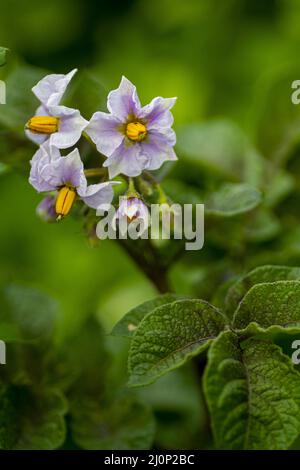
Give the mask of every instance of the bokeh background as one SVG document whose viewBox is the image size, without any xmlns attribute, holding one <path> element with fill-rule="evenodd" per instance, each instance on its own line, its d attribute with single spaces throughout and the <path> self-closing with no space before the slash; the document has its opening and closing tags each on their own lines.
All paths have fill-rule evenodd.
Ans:
<svg viewBox="0 0 300 470">
<path fill-rule="evenodd" d="M 6 79 L 12 70 L 66 73 L 75 67 L 79 69 L 77 87 L 87 80 L 91 89 L 91 101 L 85 104 L 84 114 L 87 119 L 98 109 L 105 110 L 105 93 L 118 86 L 121 76 L 125 75 L 137 86 L 141 100 L 145 104 L 155 96 L 178 96 L 178 101 L 174 109 L 175 129 L 179 131 L 194 123 L 225 122 L 225 138 L 234 129 L 244 136 L 255 155 L 274 166 L 288 154 L 292 144 L 294 155 L 298 153 L 300 106 L 291 104 L 292 82 L 300 77 L 300 2 L 296 0 L 113 0 L 59 0 L 43 1 L 0 0 L 0 45 L 10 49 L 6 66 L 0 68 L 0 78 Z M 116 242 L 106 240 L 94 249 L 83 234 L 80 221 L 70 217 L 60 224 L 46 224 L 37 218 L 35 210 L 40 198 L 28 183 L 29 163 L 34 147 L 12 151 L 6 140 L 6 132 L 0 132 L 0 153 L 4 162 L 0 167 L 0 283 L 20 284 L 38 289 L 57 300 L 59 308 L 56 336 L 58 342 L 63 343 L 91 313 L 95 313 L 106 332 L 132 307 L 156 295 L 156 289 Z M 173 267 L 170 278 L 173 286 L 182 293 L 205 296 L 208 279 L 215 277 L 208 293 L 220 284 L 218 274 L 223 266 L 215 264 L 211 273 L 206 269 L 211 260 L 222 260 L 232 252 L 230 247 L 215 248 L 215 252 L 192 253 L 186 262 Z M 188 133 L 180 160 L 172 174 L 184 177 L 200 188 L 215 187 L 224 176 L 206 177 L 205 161 L 195 165 L 195 155 L 204 146 L 209 156 L 221 153 L 212 148 L 223 146 L 222 133 L 214 137 L 214 130 L 208 130 L 205 141 L 191 138 L 190 146 L 194 149 L 189 153 Z M 266 254 L 252 260 L 248 256 L 247 267 L 272 261 L 272 241 L 280 229 L 275 218 L 268 213 L 260 230 L 261 242 Z M 9 105 L 19 87 L 24 95 L 32 93 L 26 89 L 27 77 L 22 71 L 12 83 L 8 81 L 8 104 L 0 109 L 0 124 L 8 119 L 11 129 L 14 117 Z M 280 197 L 293 187 L 290 174 L 295 174 L 299 169 L 294 157 L 288 172 L 279 176 Z M 297 246 L 298 194 L 293 197 L 294 209 L 286 220 L 292 221 L 294 237 L 291 243 Z M 299 246 L 278 260 L 288 264 L 300 262 L 300 251 Z M 228 180 L 237 180 L 227 160 L 231 147 L 217 163 L 223 171 L 230 170 Z M 289 204 L 288 197 L 280 210 L 280 218 Z M 16 127 L 20 125 L 20 117 L 16 110 Z M 21 151 L 22 155 L 22 169 L 17 162 Z M 240 144 L 234 149 L 238 153 L 244 149 Z M 184 388 L 179 401 L 185 402 Z M 10 157 L 14 159 L 15 165 L 9 165 Z"/>
<path fill-rule="evenodd" d="M 296 0 L 187 0 L 154 0 L 150 2 L 135 0 L 110 1 L 96 0 L 54 0 L 50 2 L 11 0 L 1 0 L 0 43 L 11 50 L 8 61 L 17 61 L 58 73 L 65 73 L 77 66 L 81 72 L 92 71 L 107 90 L 117 86 L 123 73 L 137 85 L 143 104 L 155 96 L 178 96 L 178 102 L 174 110 L 176 126 L 217 117 L 230 118 L 242 128 L 266 157 L 270 156 L 298 109 L 290 103 L 291 82 L 300 77 L 299 55 L 300 41 L 300 3 Z M 63 323 L 71 328 L 75 320 L 91 308 L 97 308 L 108 329 L 129 307 L 152 296 L 155 290 L 117 245 L 107 241 L 102 249 L 91 249 L 82 236 L 80 226 L 70 219 L 63 224 L 48 226 L 37 219 L 34 210 L 39 198 L 23 176 L 14 171 L 0 175 L 1 210 L 0 239 L 1 278 L 8 280 L 20 280 L 50 292 L 63 304 Z"/>
</svg>

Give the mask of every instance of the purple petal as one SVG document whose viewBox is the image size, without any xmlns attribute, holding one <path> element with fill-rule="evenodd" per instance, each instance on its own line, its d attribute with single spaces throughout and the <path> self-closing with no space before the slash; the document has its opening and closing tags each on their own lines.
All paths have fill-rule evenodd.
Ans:
<svg viewBox="0 0 300 470">
<path fill-rule="evenodd" d="M 36 209 L 36 213 L 43 221 L 48 222 L 53 222 L 57 219 L 57 215 L 55 209 L 55 202 L 56 200 L 54 196 L 50 195 L 42 199 L 42 200 L 38 205 Z"/>
<path fill-rule="evenodd" d="M 60 149 L 68 148 L 76 144 L 76 143 L 80 138 L 83 131 L 89 122 L 83 118 L 78 110 L 62 106 L 51 106 L 48 108 L 42 105 L 36 110 L 36 115 L 41 116 L 52 116 L 60 118 L 60 124 L 58 132 L 49 135 L 34 133 L 28 130 L 25 131 L 26 135 L 33 141 L 39 145 L 49 140 L 50 145 L 54 146 Z"/>
<path fill-rule="evenodd" d="M 176 143 L 176 135 L 173 129 L 169 128 L 162 128 L 158 130 L 154 129 L 149 130 L 148 134 L 148 138 L 145 142 L 154 143 L 158 146 L 162 147 L 167 146 L 171 146 L 173 147 Z"/>
<path fill-rule="evenodd" d="M 54 74 L 48 75 L 38 82 L 38 84 L 33 87 L 32 90 L 36 97 L 46 106 L 58 105 L 69 83 L 74 75 L 78 71 L 75 69 L 66 75 L 60 74 Z"/>
<path fill-rule="evenodd" d="M 42 104 L 42 105 L 39 106 L 36 111 L 35 116 L 48 116 L 50 115 L 49 110 L 47 107 Z"/>
<path fill-rule="evenodd" d="M 125 198 L 122 198 L 121 202 L 117 211 L 117 218 L 119 217 L 123 217 L 125 216 L 131 219 L 134 218 L 143 218 L 143 219 L 147 217 L 149 213 L 147 208 L 146 206 L 141 199 L 134 197 L 129 198 L 123 197 Z"/>
<path fill-rule="evenodd" d="M 166 161 L 173 161 L 178 159 L 173 149 L 173 146 L 176 142 L 176 137 L 174 132 L 172 129 L 168 129 L 165 133 L 161 133 L 152 130 L 149 135 L 148 141 L 142 142 L 142 149 L 143 153 L 147 158 L 147 163 L 144 169 L 151 170 L 155 170 L 161 167 L 162 164 Z"/>
<path fill-rule="evenodd" d="M 120 132 L 120 127 L 122 124 L 120 120 L 109 114 L 101 112 L 96 112 L 92 117 L 86 129 L 85 130 L 86 132 L 95 144 L 99 152 L 107 156 L 111 155 L 114 151 L 121 143 L 125 136 Z"/>
<path fill-rule="evenodd" d="M 149 225 L 149 212 L 147 207 L 140 198 L 133 197 L 127 198 L 126 196 L 120 198 L 120 203 L 118 209 L 113 218 L 112 223 L 114 230 L 116 230 L 117 221 L 119 221 L 119 230 L 121 230 L 121 233 L 125 233 L 127 226 L 128 218 L 131 223 L 142 224 L 143 229 L 147 229 Z"/>
<path fill-rule="evenodd" d="M 148 129 L 158 129 L 164 127 L 171 127 L 173 123 L 174 119 L 172 114 L 170 110 L 174 105 L 177 98 L 169 98 L 155 97 L 148 105 L 144 106 L 139 114 L 139 118 L 146 119 Z"/>
<path fill-rule="evenodd" d="M 32 141 L 38 145 L 42 145 L 44 143 L 48 140 L 49 140 L 49 135 L 45 134 L 40 134 L 34 133 L 27 129 L 25 131 L 26 136 Z"/>
<path fill-rule="evenodd" d="M 125 122 L 130 115 L 136 116 L 139 112 L 141 108 L 141 105 L 137 93 L 136 88 L 127 78 L 123 76 L 120 83 L 119 88 L 110 92 L 108 96 L 108 101 L 107 106 L 109 111 L 116 117 Z"/>
<path fill-rule="evenodd" d="M 29 180 L 30 184 L 39 192 L 51 191 L 57 188 L 44 178 L 44 173 L 47 168 L 51 167 L 54 161 L 60 159 L 60 153 L 56 148 L 50 147 L 48 143 L 46 143 L 40 147 L 34 155 L 31 161 L 31 168 Z"/>
<path fill-rule="evenodd" d="M 110 204 L 112 201 L 114 195 L 112 187 L 113 184 L 118 184 L 118 182 L 104 182 L 106 183 L 95 184 L 88 186 L 84 189 L 79 187 L 77 192 L 86 205 L 94 209 L 98 209 L 101 204 Z"/>
<path fill-rule="evenodd" d="M 119 174 L 123 174 L 132 177 L 138 176 L 142 172 L 145 167 L 147 163 L 147 157 L 141 153 L 141 143 L 129 143 L 125 138 L 120 145 L 108 159 L 104 162 L 103 166 L 108 167 L 109 173 L 110 178 L 113 178 Z"/>
<path fill-rule="evenodd" d="M 60 124 L 58 132 L 51 134 L 50 139 L 50 144 L 62 149 L 68 148 L 76 144 L 76 143 L 80 138 L 83 131 L 89 122 L 81 116 L 79 111 L 75 109 L 62 106 L 52 106 L 48 109 L 52 116 L 59 117 L 60 119 Z"/>
<path fill-rule="evenodd" d="M 53 188 L 57 188 L 65 184 L 71 185 L 72 187 L 76 188 L 82 185 L 82 181 L 84 174 L 83 164 L 80 157 L 78 149 L 74 149 L 69 155 L 60 158 L 56 160 L 49 165 L 42 169 L 41 174 L 45 181 L 47 181 Z"/>
</svg>

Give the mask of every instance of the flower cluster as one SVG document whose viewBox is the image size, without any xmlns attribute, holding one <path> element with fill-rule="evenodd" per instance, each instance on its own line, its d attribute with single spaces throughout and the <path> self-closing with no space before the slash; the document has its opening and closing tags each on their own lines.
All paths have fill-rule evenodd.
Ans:
<svg viewBox="0 0 300 470">
<path fill-rule="evenodd" d="M 173 118 L 170 110 L 175 103 L 176 98 L 155 98 L 146 106 L 141 106 L 135 86 L 123 76 L 119 88 L 109 93 L 107 103 L 108 113 L 99 111 L 94 114 L 89 122 L 81 116 L 80 111 L 60 104 L 67 87 L 77 70 L 76 69 L 65 75 L 59 74 L 51 74 L 42 79 L 32 90 L 41 103 L 35 114 L 28 120 L 25 131 L 27 136 L 40 146 L 31 161 L 30 183 L 38 192 L 55 193 L 55 197 L 48 195 L 43 203 L 39 205 L 38 212 L 47 219 L 46 211 L 53 219 L 53 212 L 59 220 L 69 213 L 76 199 L 81 199 L 87 206 L 96 209 L 103 204 L 111 204 L 113 197 L 113 186 L 117 181 L 102 181 L 97 184 L 88 185 L 84 168 L 78 149 L 74 149 L 66 156 L 61 155 L 60 150 L 74 146 L 83 135 L 88 137 L 95 145 L 98 151 L 106 158 L 102 166 L 107 168 L 111 179 L 121 174 L 130 178 L 138 176 L 145 170 L 154 170 L 159 168 L 165 160 L 177 160 L 173 147 L 176 142 L 176 135 L 172 128 Z M 146 213 L 147 209 L 140 198 L 136 197 L 129 201 L 130 214 Z M 121 206 L 120 213 L 124 211 Z"/>
</svg>

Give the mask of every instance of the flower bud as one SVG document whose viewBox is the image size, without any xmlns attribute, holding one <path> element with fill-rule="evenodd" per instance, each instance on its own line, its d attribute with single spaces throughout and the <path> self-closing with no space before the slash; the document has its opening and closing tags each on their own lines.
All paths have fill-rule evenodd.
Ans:
<svg viewBox="0 0 300 470">
<path fill-rule="evenodd" d="M 122 235 L 126 233 L 129 227 L 128 224 L 132 224 L 136 227 L 139 227 L 139 234 L 141 235 L 148 229 L 149 225 L 149 212 L 147 207 L 144 202 L 140 199 L 136 197 L 121 197 L 119 207 L 114 217 L 113 222 L 113 228 L 116 229 L 117 221 L 118 223 L 119 230 Z"/>
<path fill-rule="evenodd" d="M 55 209 L 55 198 L 52 196 L 46 196 L 38 205 L 36 209 L 36 212 L 39 218 L 45 222 L 53 222 L 56 220 L 57 216 Z"/>
</svg>

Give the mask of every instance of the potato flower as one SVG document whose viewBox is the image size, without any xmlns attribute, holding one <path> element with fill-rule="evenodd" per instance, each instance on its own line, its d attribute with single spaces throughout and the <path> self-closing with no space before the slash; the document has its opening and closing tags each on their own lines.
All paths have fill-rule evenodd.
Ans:
<svg viewBox="0 0 300 470">
<path fill-rule="evenodd" d="M 164 161 L 177 159 L 173 147 L 176 142 L 176 136 L 171 127 L 173 123 L 173 117 L 170 111 L 177 98 L 168 98 L 156 97 L 147 105 L 142 107 L 137 94 L 136 88 L 127 78 L 122 77 L 119 88 L 109 92 L 107 106 L 110 113 L 97 112 L 93 115 L 89 124 L 85 130 L 100 152 L 108 157 L 103 165 L 108 168 L 111 179 L 120 173 L 132 177 L 138 176 L 144 170 L 154 170 L 160 168 Z"/>
<path fill-rule="evenodd" d="M 66 75 L 60 74 L 52 74 L 45 77 L 34 86 L 32 90 L 41 103 L 36 112 L 35 116 L 29 119 L 25 127 L 26 134 L 31 140 L 40 145 L 46 141 L 57 148 L 64 149 L 73 146 L 79 139 L 88 122 L 81 115 L 79 110 L 60 105 L 60 101 L 69 83 L 74 75 L 78 71 L 75 69 Z"/>
<path fill-rule="evenodd" d="M 71 153 L 63 157 L 57 148 L 46 143 L 38 149 L 31 161 L 31 170 L 29 180 L 30 184 L 39 192 L 58 191 L 55 206 L 56 213 L 59 219 L 67 215 L 70 211 L 76 199 L 79 198 L 89 207 L 96 209 L 103 204 L 110 204 L 113 198 L 113 192 L 112 185 L 118 183 L 109 181 L 103 183 L 88 185 L 83 166 L 78 149 L 74 149 Z"/>
</svg>

